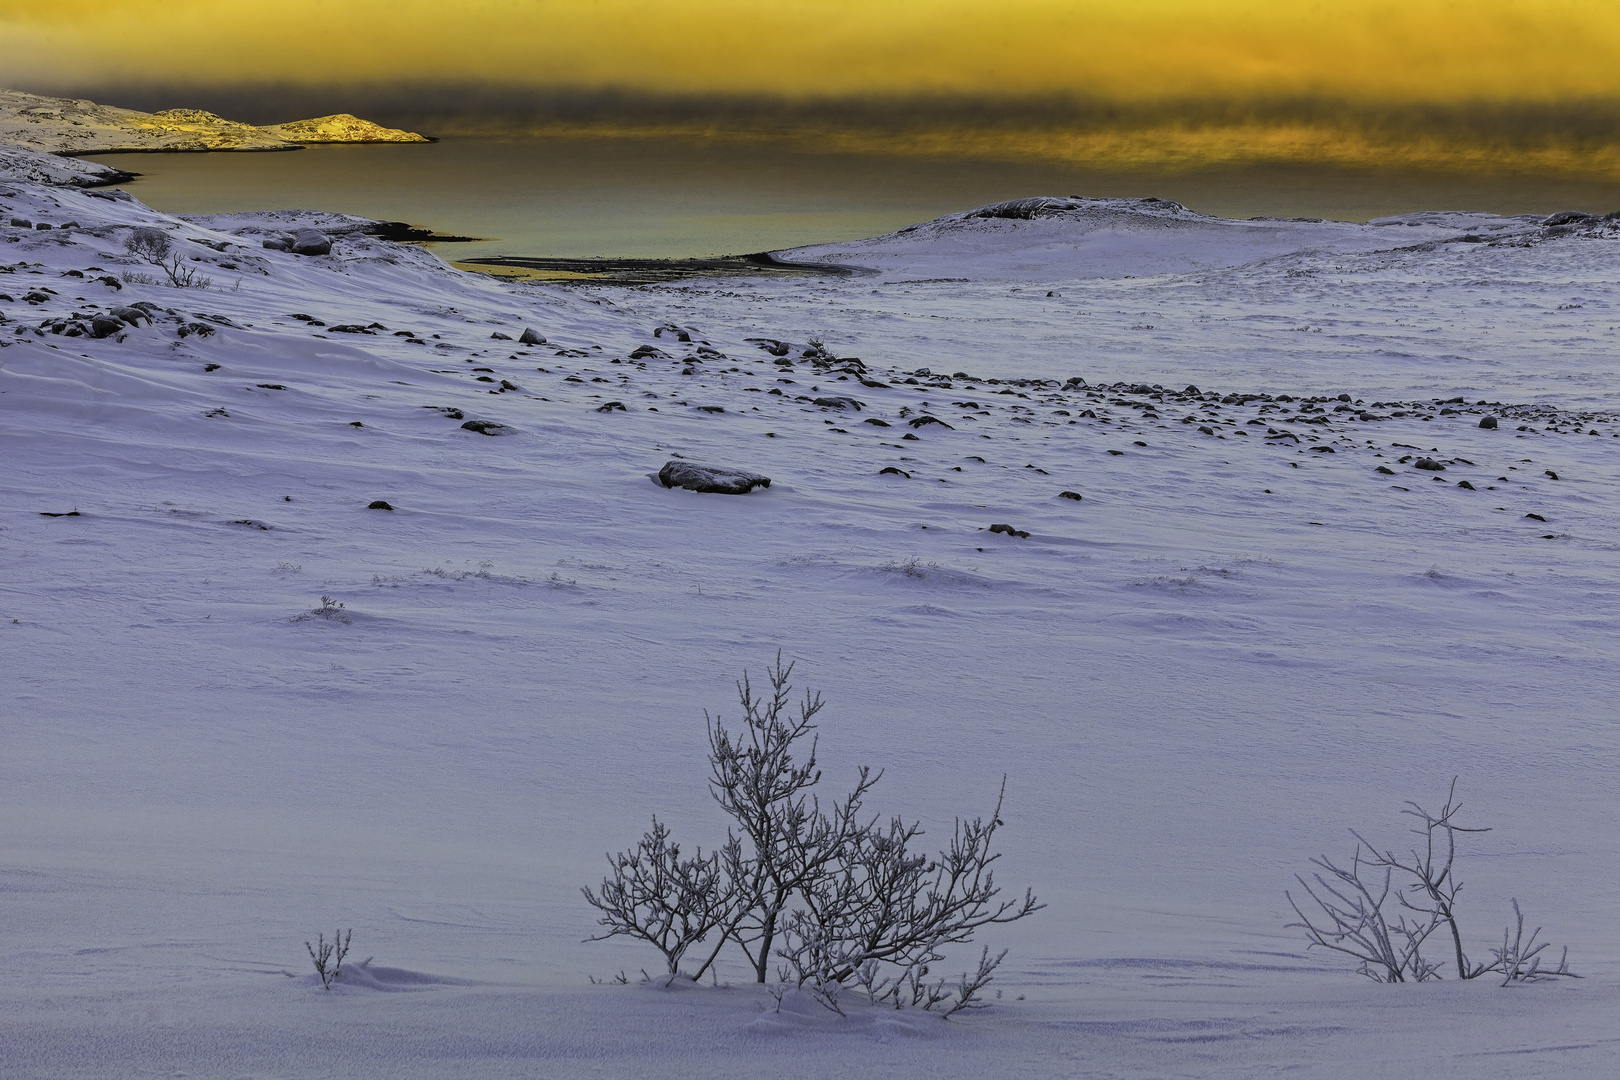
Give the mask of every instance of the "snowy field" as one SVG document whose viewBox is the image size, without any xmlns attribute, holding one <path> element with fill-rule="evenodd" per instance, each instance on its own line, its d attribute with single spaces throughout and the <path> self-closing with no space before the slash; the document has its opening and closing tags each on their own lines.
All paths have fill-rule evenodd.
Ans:
<svg viewBox="0 0 1620 1080">
<path fill-rule="evenodd" d="M 28 182 L 0 183 L 0 962 L 0 1071 L 9 1077 L 495 1077 L 570 1076 L 1469 1077 L 1608 1075 L 1620 1045 L 1616 691 L 1620 686 L 1620 231 L 1616 222 L 1431 214 L 1364 224 L 1209 219 L 1161 202 L 1052 200 L 782 257 L 863 268 L 847 276 L 705 280 L 639 289 L 521 285 L 452 271 L 427 252 L 365 236 L 362 222 L 313 213 L 179 219 L 120 195 Z M 1007 776 L 1002 884 L 1034 887 L 1047 909 L 982 939 L 1011 950 L 989 1009 L 951 1020 L 881 1009 L 841 1018 L 791 995 L 780 1012 L 732 956 L 713 987 L 643 985 L 659 956 L 627 942 L 585 943 L 595 919 L 579 894 L 657 813 L 691 843 L 722 838 L 725 822 L 705 791 L 704 709 L 735 715 L 733 680 L 780 650 L 830 702 L 820 719 L 826 785 L 841 789 L 862 762 L 887 769 L 871 807 L 920 817 L 938 839 L 956 814 L 987 814 Z M 1283 894 L 1314 854 L 1350 855 L 1349 827 L 1399 845 L 1404 799 L 1438 804 L 1457 775 L 1466 823 L 1494 826 L 1464 845 L 1462 926 L 1482 959 L 1519 902 L 1584 978 L 1500 989 L 1496 980 L 1377 986 L 1303 941 Z M 649 478 L 675 457 L 766 473 L 774 483 L 743 498 L 664 489 Z M 370 966 L 324 993 L 302 943 L 341 924 Z M 135 226 L 164 230 L 193 288 L 125 249 Z M 331 254 L 306 257 L 262 246 L 309 225 L 336 237 Z M 118 328 L 93 318 L 140 300 L 156 317 Z"/>
</svg>

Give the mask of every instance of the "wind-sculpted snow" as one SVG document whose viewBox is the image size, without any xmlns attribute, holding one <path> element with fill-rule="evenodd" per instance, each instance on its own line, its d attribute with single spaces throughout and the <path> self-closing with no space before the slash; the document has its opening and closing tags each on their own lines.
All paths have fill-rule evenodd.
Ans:
<svg viewBox="0 0 1620 1080">
<path fill-rule="evenodd" d="M 534 286 L 463 273 L 353 217 L 309 212 L 178 218 L 121 194 L 10 179 L 0 189 L 0 895 L 5 900 L 0 1065 L 24 1078 L 221 1072 L 365 1077 L 644 1075 L 1400 1076 L 1604 1075 L 1620 956 L 1612 818 L 1619 624 L 1620 387 L 1614 222 L 1423 215 L 1383 224 L 1219 221 L 1164 204 L 1047 199 L 1023 217 L 958 215 L 886 238 L 795 254 L 880 269 L 869 276 L 693 280 L 644 288 Z M 724 833 L 705 795 L 704 708 L 729 718 L 732 680 L 782 650 L 825 696 L 821 768 L 840 786 L 861 762 L 888 770 L 870 809 L 932 824 L 988 812 L 1006 774 L 1004 882 L 1031 884 L 1050 907 L 985 941 L 1011 950 L 985 1012 L 947 1023 L 884 1009 L 841 1020 L 791 993 L 779 1009 L 729 961 L 715 986 L 641 981 L 653 958 L 623 942 L 597 943 L 579 892 L 656 812 L 683 842 Z M 1459 863 L 1485 940 L 1511 917 L 1482 898 L 1515 896 L 1586 979 L 1507 990 L 1479 982 L 1380 987 L 1303 946 L 1282 891 L 1315 853 L 1342 853 L 1349 827 L 1398 839 L 1403 799 L 1433 799 L 1456 774 L 1473 822 L 1491 825 Z M 772 480 L 743 497 L 666 488 L 654 478 L 671 461 L 740 468 Z M 353 926 L 352 979 L 321 990 L 302 942 Z M 203 288 L 174 282 L 133 230 L 158 230 Z M 333 238 L 326 256 L 265 247 L 306 227 Z"/>
</svg>

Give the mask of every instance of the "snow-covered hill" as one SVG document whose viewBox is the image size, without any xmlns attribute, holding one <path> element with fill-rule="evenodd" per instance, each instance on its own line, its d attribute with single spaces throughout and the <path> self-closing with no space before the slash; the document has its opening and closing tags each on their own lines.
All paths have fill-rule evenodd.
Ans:
<svg viewBox="0 0 1620 1080">
<path fill-rule="evenodd" d="M 1420 216 L 1373 224 L 1219 221 L 1163 204 L 1061 200 L 1029 218 L 991 207 L 864 243 L 787 254 L 876 270 L 842 277 L 701 280 L 639 289 L 521 285 L 458 272 L 354 218 L 314 212 L 175 218 L 112 191 L 46 185 L 15 172 L 0 184 L 0 960 L 0 1072 L 26 1078 L 159 1073 L 381 1076 L 1370 1076 L 1604 1075 L 1620 983 L 1616 827 L 1620 462 L 1620 249 L 1612 220 Z M 861 762 L 888 769 L 870 808 L 922 818 L 937 841 L 957 814 L 986 813 L 1006 775 L 1004 885 L 1032 885 L 1049 908 L 984 940 L 1011 949 L 992 1009 L 960 1021 L 872 1010 L 845 1021 L 791 994 L 781 1011 L 728 964 L 720 988 L 641 985 L 655 957 L 625 942 L 583 944 L 594 918 L 577 893 L 658 814 L 686 844 L 724 838 L 705 783 L 703 709 L 733 713 L 731 680 L 782 650 L 830 703 L 819 719 L 826 784 L 841 787 Z M 1347 827 L 1399 845 L 1403 799 L 1438 800 L 1455 774 L 1476 834 L 1464 849 L 1466 928 L 1482 956 L 1519 901 L 1586 979 L 1503 990 L 1487 982 L 1376 986 L 1302 942 L 1282 893 L 1314 853 L 1349 854 Z M 763 472 L 774 483 L 743 497 L 666 490 L 650 477 L 674 458 Z M 306 966 L 304 939 L 352 926 L 357 975 L 326 994 Z M 305 229 L 333 240 L 328 255 L 283 251 Z"/>
</svg>

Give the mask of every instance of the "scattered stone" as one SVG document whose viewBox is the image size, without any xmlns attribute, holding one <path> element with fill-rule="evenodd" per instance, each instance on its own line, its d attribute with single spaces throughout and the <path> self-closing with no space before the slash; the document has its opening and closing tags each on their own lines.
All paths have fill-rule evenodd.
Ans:
<svg viewBox="0 0 1620 1080">
<path fill-rule="evenodd" d="M 771 481 L 769 477 L 737 470 L 700 465 L 688 462 L 671 460 L 662 467 L 658 474 L 658 480 L 666 488 L 678 487 L 696 492 L 741 495 L 749 493 L 756 487 L 770 487 Z"/>
<path fill-rule="evenodd" d="M 1198 429 L 1200 433 L 1212 436 L 1216 434 L 1214 430 L 1208 426 L 1200 426 Z"/>
<path fill-rule="evenodd" d="M 909 479 L 911 475 L 910 473 L 893 466 L 889 466 L 880 470 L 879 475 L 899 475 Z"/>
<path fill-rule="evenodd" d="M 1143 441 L 1134 441 L 1133 445 L 1140 447 L 1147 447 L 1147 443 Z"/>
<path fill-rule="evenodd" d="M 1544 475 L 1553 480 L 1559 480 L 1559 477 L 1557 473 L 1551 470 L 1546 470 Z"/>
<path fill-rule="evenodd" d="M 1110 449 L 1105 452 L 1111 456 L 1123 456 L 1125 452 L 1113 449 Z"/>
<path fill-rule="evenodd" d="M 1376 472 L 1385 475 L 1395 475 L 1395 471 L 1385 466 L 1381 465 L 1376 468 Z"/>
<path fill-rule="evenodd" d="M 90 326 L 90 337 L 98 339 L 107 338 L 125 329 L 126 325 L 124 321 L 111 315 L 104 314 L 95 316 L 92 320 Z"/>
<path fill-rule="evenodd" d="M 288 388 L 285 385 L 272 383 L 262 383 L 257 385 L 258 388 L 277 391 L 284 391 Z"/>
<path fill-rule="evenodd" d="M 82 515 L 76 509 L 68 512 L 39 512 L 40 516 L 55 518 L 68 517 L 77 517 Z"/>
<path fill-rule="evenodd" d="M 1476 490 L 1472 484 L 1468 480 L 1458 481 L 1457 487 L 1468 490 Z"/>
<path fill-rule="evenodd" d="M 527 345 L 543 345 L 548 343 L 546 338 L 531 328 L 526 328 L 518 339 L 520 344 Z"/>
<path fill-rule="evenodd" d="M 491 337 L 492 340 L 503 340 L 508 341 L 512 340 L 511 336 L 498 332 L 492 332 Z"/>
<path fill-rule="evenodd" d="M 725 413 L 724 406 L 712 405 L 695 406 L 696 411 L 701 411 L 712 414 Z"/>
<path fill-rule="evenodd" d="M 353 421 L 349 422 L 349 426 L 359 429 L 364 427 L 363 423 L 359 421 Z"/>
<path fill-rule="evenodd" d="M 828 396 L 814 398 L 812 403 L 819 407 L 843 409 L 848 408 L 858 411 L 863 408 L 863 403 L 853 398 L 845 396 Z"/>
<path fill-rule="evenodd" d="M 329 254 L 332 248 L 331 238 L 315 229 L 301 229 L 294 234 L 288 249 L 294 254 L 305 256 L 319 256 Z"/>
<path fill-rule="evenodd" d="M 182 338 L 194 335 L 201 337 L 208 337 L 215 333 L 214 327 L 204 322 L 193 321 L 182 324 L 178 329 L 178 335 Z"/>
<path fill-rule="evenodd" d="M 501 436 L 511 434 L 511 429 L 507 426 L 498 422 L 483 420 L 469 420 L 460 425 L 462 429 L 489 436 Z"/>
<path fill-rule="evenodd" d="M 920 441 L 919 437 L 912 433 L 909 432 L 902 435 L 902 441 Z"/>
<path fill-rule="evenodd" d="M 652 358 L 665 359 L 669 358 L 668 354 L 657 348 L 649 345 L 642 345 L 629 354 L 629 359 L 634 360 Z"/>
<path fill-rule="evenodd" d="M 887 427 L 891 426 L 888 422 L 878 418 L 866 418 L 863 422 L 869 425 L 880 427 Z"/>
<path fill-rule="evenodd" d="M 148 323 L 152 321 L 149 313 L 141 308 L 130 306 L 116 306 L 110 309 L 110 315 L 130 325 L 136 325 L 143 321 Z"/>
<path fill-rule="evenodd" d="M 1487 415 L 1480 420 L 1478 427 L 1482 429 L 1493 430 L 1498 429 L 1498 418 L 1492 415 Z"/>
<path fill-rule="evenodd" d="M 1324 446 L 1316 446 L 1311 448 L 1313 452 L 1331 454 L 1336 453 L 1335 448 Z"/>
<path fill-rule="evenodd" d="M 368 509 L 373 510 L 393 511 L 394 509 L 391 504 L 384 500 L 376 500 L 368 504 Z"/>
<path fill-rule="evenodd" d="M 599 412 L 623 411 L 627 411 L 626 407 L 622 402 L 616 401 L 609 401 L 604 403 L 595 410 Z"/>
<path fill-rule="evenodd" d="M 270 531 L 270 526 L 264 523 L 251 519 L 239 519 L 230 523 L 251 528 L 256 528 L 262 531 Z"/>
<path fill-rule="evenodd" d="M 1081 494 L 1073 491 L 1064 491 L 1059 493 L 1058 497 L 1075 501 L 1082 501 L 1083 497 Z"/>
<path fill-rule="evenodd" d="M 207 363 L 204 368 L 205 373 L 211 372 L 219 369 L 221 365 L 217 363 Z"/>
<path fill-rule="evenodd" d="M 1438 462 L 1428 457 L 1420 457 L 1413 463 L 1413 467 L 1420 470 L 1434 472 L 1444 471 L 1445 466 Z"/>
<path fill-rule="evenodd" d="M 1525 513 L 1524 518 L 1546 523 L 1546 520 L 1544 516 L 1534 513 Z"/>
<path fill-rule="evenodd" d="M 953 426 L 936 417 L 926 414 L 914 418 L 908 422 L 911 427 L 915 428 L 919 428 L 930 425 L 938 425 L 944 427 L 948 430 L 954 430 Z"/>
<path fill-rule="evenodd" d="M 1008 524 L 1000 523 L 990 525 L 989 530 L 992 533 L 998 533 L 1020 538 L 1028 538 L 1031 534 L 1027 531 L 1018 529 Z"/>
</svg>

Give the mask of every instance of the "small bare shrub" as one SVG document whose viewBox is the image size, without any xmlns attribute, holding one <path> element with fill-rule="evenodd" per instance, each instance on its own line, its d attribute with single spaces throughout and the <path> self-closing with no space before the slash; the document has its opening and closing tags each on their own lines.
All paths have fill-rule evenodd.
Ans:
<svg viewBox="0 0 1620 1080">
<path fill-rule="evenodd" d="M 848 792 L 824 807 L 815 789 L 820 781 L 814 719 L 825 703 L 814 691 L 793 699 L 791 669 L 778 658 L 768 673 L 769 691 L 756 694 L 746 674 L 737 686 L 742 715 L 735 729 L 706 714 L 710 749 L 710 794 L 735 824 L 724 847 L 684 859 L 657 818 L 636 849 L 608 857 L 613 871 L 598 891 L 582 890 L 607 930 L 592 941 L 622 935 L 648 940 L 664 954 L 671 977 L 691 947 L 711 937 L 714 944 L 692 977 L 699 980 L 729 941 L 741 949 L 758 983 L 765 984 L 774 958 L 782 985 L 794 985 L 842 1016 L 848 991 L 862 991 L 869 1002 L 936 1010 L 943 1016 L 981 1005 L 980 995 L 1005 955 L 983 950 L 977 969 L 954 984 L 928 975 L 948 947 L 966 943 L 983 927 L 1020 920 L 1041 908 L 1033 893 L 1002 900 L 992 870 L 1002 797 L 989 818 L 958 819 L 948 846 L 933 856 L 917 849 L 922 826 L 895 816 L 886 825 L 862 812 L 864 801 L 881 776 L 862 766 Z M 781 988 L 769 991 L 780 1007 Z"/>
<path fill-rule="evenodd" d="M 343 960 L 349 950 L 349 946 L 352 933 L 352 929 L 344 933 L 334 930 L 334 942 L 326 942 L 323 935 L 318 935 L 317 942 L 313 945 L 306 941 L 306 947 L 324 988 L 329 991 L 332 982 L 338 978 Z"/>
<path fill-rule="evenodd" d="M 164 230 L 153 227 L 145 226 L 133 228 L 124 245 L 127 253 L 155 264 L 170 254 L 172 246 L 170 238 Z"/>
<path fill-rule="evenodd" d="M 1324 855 L 1312 859 L 1312 882 L 1295 875 L 1308 900 L 1304 906 L 1289 893 L 1285 894 L 1300 921 L 1288 926 L 1304 930 L 1309 943 L 1354 958 L 1362 975 L 1383 983 L 1440 979 L 1445 965 L 1425 958 L 1421 951 L 1429 936 L 1442 928 L 1447 931 L 1458 979 L 1470 980 L 1492 972 L 1504 976 L 1504 985 L 1553 977 L 1578 977 L 1567 969 L 1567 948 L 1557 969 L 1542 968 L 1539 956 L 1548 946 L 1536 941 L 1540 928 L 1524 939 L 1524 919 L 1515 898 L 1512 904 L 1518 926 L 1505 929 L 1502 948 L 1492 950 L 1492 962 L 1472 961 L 1465 952 L 1456 906 L 1463 884 L 1456 876 L 1457 836 L 1461 834 L 1488 832 L 1489 828 L 1461 826 L 1454 821 L 1462 806 L 1456 799 L 1454 778 L 1445 803 L 1436 814 L 1411 801 L 1402 813 L 1419 823 L 1411 831 L 1424 839 L 1403 856 L 1390 849 L 1380 850 L 1352 829 L 1357 845 L 1348 867 L 1341 867 Z"/>
<path fill-rule="evenodd" d="M 335 601 L 332 597 L 323 594 L 320 599 L 320 604 L 315 608 L 292 617 L 291 621 L 298 622 L 318 618 L 345 624 L 350 624 L 351 618 L 342 602 Z"/>
</svg>

